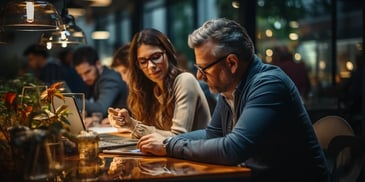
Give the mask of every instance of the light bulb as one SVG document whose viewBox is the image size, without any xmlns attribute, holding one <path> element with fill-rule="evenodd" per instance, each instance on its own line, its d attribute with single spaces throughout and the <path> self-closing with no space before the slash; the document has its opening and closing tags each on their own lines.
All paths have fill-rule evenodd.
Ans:
<svg viewBox="0 0 365 182">
<path fill-rule="evenodd" d="M 26 21 L 29 23 L 33 23 L 34 21 L 34 6 L 33 2 L 31 2 L 27 1 L 26 4 L 26 17 L 27 17 Z"/>
</svg>

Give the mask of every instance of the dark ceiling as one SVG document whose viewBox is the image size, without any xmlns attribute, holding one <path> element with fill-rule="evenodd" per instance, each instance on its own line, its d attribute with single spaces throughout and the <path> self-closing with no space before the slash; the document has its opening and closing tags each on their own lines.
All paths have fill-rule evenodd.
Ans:
<svg viewBox="0 0 365 182">
<path fill-rule="evenodd" d="M 64 3 L 65 3 L 67 8 L 81 8 L 86 10 L 87 11 L 92 12 L 92 17 L 94 18 L 104 16 L 107 14 L 109 14 L 113 13 L 117 11 L 127 11 L 131 6 L 134 2 L 134 0 L 111 0 L 111 2 L 109 6 L 105 7 L 93 7 L 89 5 L 93 2 L 90 0 L 49 0 L 47 1 L 51 3 L 56 6 L 56 7 L 60 14 L 61 12 L 64 7 Z M 0 3 L 0 8 L 3 9 L 9 1 L 15 1 L 13 0 L 1 0 Z M 46 1 L 48 0 L 45 0 L 42 1 Z"/>
</svg>

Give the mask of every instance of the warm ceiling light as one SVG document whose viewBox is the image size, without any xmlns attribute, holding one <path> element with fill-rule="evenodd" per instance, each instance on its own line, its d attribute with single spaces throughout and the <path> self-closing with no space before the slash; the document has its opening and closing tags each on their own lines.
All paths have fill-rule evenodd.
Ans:
<svg viewBox="0 0 365 182">
<path fill-rule="evenodd" d="M 52 31 L 57 30 L 62 23 L 61 18 L 58 13 L 56 9 L 52 4 L 45 1 L 31 0 L 24 1 L 12 1 L 7 3 L 0 16 L 0 24 L 5 30 L 28 31 Z"/>
<path fill-rule="evenodd" d="M 298 28 L 299 27 L 299 23 L 296 21 L 290 21 L 289 24 L 290 27 L 293 28 Z"/>
<path fill-rule="evenodd" d="M 26 2 L 26 19 L 27 17 L 26 21 L 29 23 L 33 23 L 34 21 L 34 3 L 32 2 Z"/>
<path fill-rule="evenodd" d="M 290 40 L 298 40 L 299 36 L 297 33 L 290 33 L 288 37 L 289 37 Z"/>
<path fill-rule="evenodd" d="M 85 9 L 77 8 L 68 8 L 68 10 L 69 14 L 76 18 L 79 17 L 84 16 L 86 11 Z"/>
<path fill-rule="evenodd" d="M 232 1 L 232 7 L 237 9 L 241 6 L 240 5 L 239 1 Z"/>
<path fill-rule="evenodd" d="M 104 40 L 109 38 L 110 36 L 109 32 L 107 31 L 94 31 L 92 34 L 92 39 L 97 40 Z"/>
<path fill-rule="evenodd" d="M 87 0 L 90 1 L 90 6 L 95 7 L 106 7 L 110 5 L 112 0 Z"/>
<path fill-rule="evenodd" d="M 97 18 L 95 28 L 91 35 L 91 38 L 95 40 L 102 40 L 109 39 L 110 35 L 110 34 L 106 27 L 107 27 L 107 23 L 108 23 L 106 20 L 98 19 Z"/>
</svg>

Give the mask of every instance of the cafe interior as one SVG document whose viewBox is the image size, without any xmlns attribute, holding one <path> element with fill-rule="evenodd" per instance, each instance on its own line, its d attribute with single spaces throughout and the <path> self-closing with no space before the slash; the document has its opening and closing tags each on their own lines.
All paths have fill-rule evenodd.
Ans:
<svg viewBox="0 0 365 182">
<path fill-rule="evenodd" d="M 361 103 L 365 102 L 365 69 L 363 52 L 364 42 L 364 0 L 192 0 L 42 0 L 0 0 L 0 79 L 11 79 L 17 76 L 19 71 L 26 62 L 23 52 L 27 46 L 35 43 L 45 45 L 52 56 L 56 56 L 59 51 L 68 48 L 74 49 L 86 45 L 92 46 L 97 50 L 103 65 L 110 66 L 114 51 L 131 40 L 133 34 L 145 28 L 156 28 L 168 36 L 178 52 L 186 56 L 188 69 L 195 74 L 194 63 L 194 51 L 186 45 L 188 35 L 207 20 L 220 17 L 232 19 L 243 25 L 254 42 L 256 54 L 267 64 L 274 64 L 275 47 L 285 47 L 291 54 L 294 62 L 305 65 L 310 83 L 308 90 L 302 93 L 303 102 L 311 119 L 319 140 L 328 143 L 335 135 L 350 135 L 360 139 L 365 139 L 365 107 Z M 61 169 L 46 178 L 58 181 L 75 181 L 71 179 L 94 181 L 208 181 L 220 181 L 226 179 L 234 181 L 244 181 L 249 179 L 251 169 L 242 167 L 232 167 L 192 162 L 176 159 L 128 154 L 124 155 L 100 154 L 102 158 L 95 162 L 81 162 L 72 156 L 64 156 L 63 166 L 74 166 Z M 364 152 L 361 157 L 362 164 L 352 164 L 359 170 L 355 172 L 356 176 L 365 175 Z M 348 86 L 356 72 L 360 73 L 356 87 L 356 93 L 349 90 L 355 85 Z M 364 142 L 358 150 L 364 151 Z M 25 11 L 26 8 L 33 8 L 32 12 Z M 322 146 L 325 151 L 328 146 Z"/>
</svg>

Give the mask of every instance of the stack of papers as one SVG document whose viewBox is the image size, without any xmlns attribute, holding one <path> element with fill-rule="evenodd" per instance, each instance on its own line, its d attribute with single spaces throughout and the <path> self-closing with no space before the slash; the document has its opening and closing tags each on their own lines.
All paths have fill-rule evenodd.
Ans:
<svg viewBox="0 0 365 182">
<path fill-rule="evenodd" d="M 131 131 L 127 129 L 121 129 L 113 127 L 91 127 L 87 129 L 95 132 L 99 134 L 112 133 L 127 133 Z"/>
</svg>

